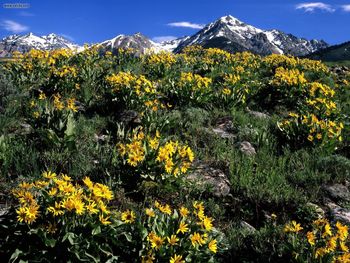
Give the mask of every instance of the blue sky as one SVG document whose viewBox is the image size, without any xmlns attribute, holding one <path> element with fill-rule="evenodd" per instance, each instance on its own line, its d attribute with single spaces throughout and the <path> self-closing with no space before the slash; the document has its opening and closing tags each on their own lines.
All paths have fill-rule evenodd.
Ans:
<svg viewBox="0 0 350 263">
<path fill-rule="evenodd" d="M 278 29 L 301 37 L 323 39 L 332 45 L 350 40 L 350 0 L 331 0 L 320 2 L 289 0 L 180 0 L 173 1 L 159 0 L 107 0 L 103 1 L 79 0 L 0 0 L 0 38 L 15 33 L 24 34 L 30 32 L 41 35 L 53 32 L 70 38 L 79 44 L 100 42 L 114 37 L 119 34 L 131 34 L 140 32 L 153 39 L 157 40 L 194 34 L 203 25 L 213 21 L 222 16 L 229 14 L 247 23 L 262 29 Z M 22 3 L 24 8 L 14 8 L 13 3 Z"/>
</svg>

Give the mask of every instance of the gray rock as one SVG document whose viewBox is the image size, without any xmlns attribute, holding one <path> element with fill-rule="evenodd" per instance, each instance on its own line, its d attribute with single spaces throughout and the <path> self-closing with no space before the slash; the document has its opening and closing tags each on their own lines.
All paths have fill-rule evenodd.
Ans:
<svg viewBox="0 0 350 263">
<path fill-rule="evenodd" d="M 120 121 L 124 123 L 129 125 L 130 124 L 141 124 L 141 117 L 139 113 L 135 111 L 131 110 L 129 110 L 122 112 L 120 115 Z"/>
<path fill-rule="evenodd" d="M 198 164 L 195 169 L 195 171 L 191 173 L 186 177 L 189 182 L 195 183 L 198 188 L 203 192 L 209 189 L 212 194 L 217 197 L 224 197 L 230 195 L 230 183 L 227 177 L 223 171 L 216 169 L 205 164 Z"/>
<path fill-rule="evenodd" d="M 108 138 L 108 136 L 107 135 L 103 135 L 102 133 L 102 135 L 94 134 L 94 140 L 97 142 L 102 141 L 103 142 L 107 140 Z"/>
<path fill-rule="evenodd" d="M 235 138 L 237 137 L 233 134 L 229 133 L 224 130 L 220 128 L 215 128 L 211 130 L 213 131 L 213 132 L 222 138 L 231 139 Z"/>
<path fill-rule="evenodd" d="M 228 116 L 224 117 L 223 117 L 217 120 L 216 127 L 212 129 L 213 132 L 222 138 L 226 138 L 230 139 L 232 138 L 236 138 L 236 135 L 233 134 L 234 129 L 233 124 L 232 118 Z"/>
<path fill-rule="evenodd" d="M 336 204 L 332 202 L 328 202 L 326 205 L 329 210 L 331 216 L 334 221 L 340 221 L 345 224 L 350 225 L 350 210 L 348 209 L 343 208 Z"/>
<path fill-rule="evenodd" d="M 248 156 L 252 156 L 256 155 L 256 151 L 254 147 L 247 141 L 244 141 L 240 143 L 240 151 L 244 154 Z"/>
<path fill-rule="evenodd" d="M 333 201 L 350 202 L 350 193 L 349 189 L 346 185 L 340 184 L 336 184 L 332 185 L 324 186 L 323 188 L 326 192 L 327 194 Z"/>
<path fill-rule="evenodd" d="M 9 212 L 10 209 L 9 206 L 2 204 L 0 204 L 0 217 L 4 216 L 5 215 Z"/>
<path fill-rule="evenodd" d="M 22 135 L 27 135 L 32 133 L 34 130 L 30 124 L 25 123 L 21 123 L 20 126 L 21 128 L 15 132 Z"/>
<path fill-rule="evenodd" d="M 247 232 L 251 234 L 255 233 L 256 231 L 256 229 L 251 225 L 245 221 L 241 221 L 240 224 L 241 228 L 243 228 Z"/>
<path fill-rule="evenodd" d="M 248 109 L 247 110 L 248 114 L 252 116 L 253 117 L 261 119 L 267 119 L 271 117 L 267 114 L 262 112 L 254 111 L 252 111 Z"/>
</svg>

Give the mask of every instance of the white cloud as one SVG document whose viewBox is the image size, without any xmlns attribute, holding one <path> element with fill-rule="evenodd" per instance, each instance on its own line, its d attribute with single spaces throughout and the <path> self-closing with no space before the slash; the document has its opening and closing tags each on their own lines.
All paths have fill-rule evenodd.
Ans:
<svg viewBox="0 0 350 263">
<path fill-rule="evenodd" d="M 301 9 L 305 11 L 306 12 L 313 12 L 316 10 L 320 10 L 328 12 L 333 12 L 336 10 L 331 5 L 323 3 L 324 2 L 308 2 L 306 3 L 301 3 L 297 5 L 296 4 L 296 9 Z"/>
<path fill-rule="evenodd" d="M 195 29 L 201 29 L 206 25 L 200 24 L 199 24 L 188 22 L 172 22 L 174 23 L 169 23 L 166 25 L 173 27 L 183 27 Z"/>
<path fill-rule="evenodd" d="M 15 33 L 20 33 L 28 30 L 29 28 L 29 27 L 16 22 L 11 20 L 2 20 L 4 21 L 0 24 L 2 28 L 3 28 L 7 31 L 9 31 Z"/>
<path fill-rule="evenodd" d="M 345 12 L 350 12 L 350 5 L 343 5 L 342 8 Z"/>
<path fill-rule="evenodd" d="M 156 36 L 158 37 L 154 37 L 151 39 L 155 42 L 159 43 L 165 41 L 170 41 L 175 39 L 179 37 L 173 36 Z"/>
</svg>

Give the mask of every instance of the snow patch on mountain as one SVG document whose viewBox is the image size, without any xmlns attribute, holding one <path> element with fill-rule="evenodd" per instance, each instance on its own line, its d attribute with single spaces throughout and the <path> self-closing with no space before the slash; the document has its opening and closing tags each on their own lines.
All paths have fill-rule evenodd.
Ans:
<svg viewBox="0 0 350 263">
<path fill-rule="evenodd" d="M 69 49 L 79 51 L 83 48 L 73 43 L 61 36 L 52 33 L 48 35 L 44 36 L 38 36 L 32 33 L 29 33 L 24 35 L 11 35 L 2 39 L 0 42 L 0 57 L 11 56 L 14 51 L 18 51 L 23 53 L 32 50 L 30 49 L 45 50 L 53 50 L 62 48 L 65 49 Z"/>
</svg>

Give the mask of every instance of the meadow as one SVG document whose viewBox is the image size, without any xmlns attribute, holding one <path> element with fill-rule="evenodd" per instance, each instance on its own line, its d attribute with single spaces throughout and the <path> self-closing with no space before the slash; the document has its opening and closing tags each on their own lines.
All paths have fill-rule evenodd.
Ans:
<svg viewBox="0 0 350 263">
<path fill-rule="evenodd" d="M 191 46 L 179 54 L 160 52 L 135 57 L 133 50 L 121 49 L 114 53 L 102 53 L 95 46 L 77 54 L 67 50 L 43 51 L 33 50 L 26 54 L 14 53 L 14 59 L 2 61 L 0 75 L 0 203 L 3 211 L 0 215 L 0 257 L 6 262 L 229 262 L 350 262 L 348 224 L 333 219 L 323 206 L 324 185 L 346 184 L 350 176 L 350 72 L 341 75 L 333 73 L 328 66 L 318 61 L 281 55 L 259 56 L 247 52 L 231 54 L 221 50 Z"/>
</svg>

